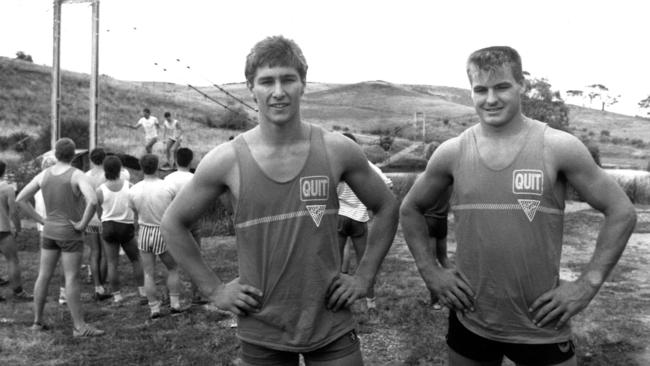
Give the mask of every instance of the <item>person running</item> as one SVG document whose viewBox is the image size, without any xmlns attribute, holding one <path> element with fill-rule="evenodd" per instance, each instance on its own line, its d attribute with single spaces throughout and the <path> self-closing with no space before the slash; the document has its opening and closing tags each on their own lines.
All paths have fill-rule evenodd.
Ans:
<svg viewBox="0 0 650 366">
<path fill-rule="evenodd" d="M 136 124 L 131 127 L 136 129 L 142 126 L 144 130 L 145 134 L 145 150 L 147 154 L 152 153 L 153 147 L 158 140 L 158 130 L 160 129 L 160 125 L 158 120 L 155 116 L 151 116 L 150 110 L 147 108 L 143 108 L 143 117 L 140 118 Z"/>
<path fill-rule="evenodd" d="M 341 271 L 346 274 L 351 272 L 350 266 L 351 258 L 348 242 L 349 237 L 356 253 L 356 258 L 361 258 L 365 250 L 367 240 L 369 215 L 366 207 L 359 199 L 345 182 L 340 182 L 337 186 L 337 195 L 339 200 L 338 223 L 337 229 L 339 246 L 341 251 L 342 259 L 342 264 Z M 376 307 L 376 300 L 373 286 L 369 288 L 366 298 L 366 309 L 371 318 L 370 321 L 375 321 L 378 314 Z M 392 188 L 392 181 L 387 177 L 383 173 L 377 166 L 368 161 L 371 168 L 380 176 L 387 187 Z M 346 132 L 342 134 L 356 143 L 358 143 L 353 134 Z"/>
<path fill-rule="evenodd" d="M 449 268 L 450 265 L 447 253 L 448 216 L 450 206 L 449 201 L 453 190 L 450 187 L 437 202 L 434 206 L 425 211 L 424 216 L 426 221 L 428 234 L 430 243 L 430 251 L 439 264 L 443 268 Z M 439 302 L 436 293 L 430 290 L 430 304 L 434 310 L 441 310 L 442 306 Z"/>
<path fill-rule="evenodd" d="M 168 271 L 166 284 L 169 291 L 170 310 L 173 315 L 187 310 L 180 305 L 180 284 L 178 267 L 174 259 L 168 251 L 160 231 L 160 225 L 163 214 L 173 199 L 173 194 L 163 180 L 156 176 L 159 160 L 156 154 L 146 154 L 139 160 L 144 176 L 143 180 L 135 184 L 128 192 L 129 204 L 135 215 L 139 227 L 138 242 L 144 275 L 144 285 L 150 311 L 150 318 L 155 319 L 162 316 L 161 307 L 162 302 L 158 299 L 155 281 L 155 269 L 156 255 L 162 262 Z"/>
<path fill-rule="evenodd" d="M 332 365 L 362 365 L 363 361 L 352 315 L 349 308 L 355 300 L 365 297 L 392 242 L 397 225 L 398 204 L 391 192 L 370 167 L 360 147 L 341 134 L 328 132 L 317 126 L 303 122 L 300 115 L 300 102 L 305 89 L 307 64 L 297 43 L 280 36 L 265 38 L 254 46 L 247 58 L 245 72 L 248 87 L 259 108 L 257 126 L 210 151 L 199 164 L 194 176 L 168 208 L 163 219 L 163 234 L 172 254 L 215 307 L 238 315 L 238 336 L 241 342 L 241 359 L 245 365 L 297 364 L 300 353 L 307 364 Z M 230 192 L 236 211 L 234 219 L 240 276 L 225 284 L 205 263 L 189 230 L 212 202 L 225 192 Z M 365 205 L 374 212 L 375 223 L 369 233 L 368 247 L 354 275 L 343 274 L 337 240 L 338 200 L 335 189 L 339 181 L 345 181 Z"/>
<path fill-rule="evenodd" d="M 103 160 L 103 169 L 106 181 L 99 186 L 96 191 L 98 203 L 97 213 L 101 220 L 103 242 L 108 264 L 108 275 L 107 279 L 114 304 L 121 305 L 123 298 L 120 289 L 119 275 L 118 271 L 120 246 L 124 251 L 133 266 L 133 273 L 141 296 L 145 296 L 143 284 L 144 277 L 137 244 L 134 233 L 134 217 L 133 212 L 129 206 L 129 190 L 131 186 L 130 182 L 121 178 L 120 173 L 122 169 L 121 161 L 118 156 L 110 155 Z"/>
<path fill-rule="evenodd" d="M 97 301 L 102 301 L 111 298 L 110 294 L 106 292 L 104 285 L 107 274 L 107 263 L 106 254 L 102 246 L 102 225 L 97 215 L 93 215 L 85 230 L 84 240 L 90 249 L 90 271 L 94 289 L 93 299 Z M 96 190 L 105 180 L 102 164 L 106 154 L 102 148 L 95 148 L 89 153 L 90 169 L 85 173 L 93 189 Z"/>
<path fill-rule="evenodd" d="M 166 143 L 165 149 L 166 161 L 166 166 L 170 168 L 174 168 L 176 152 L 180 148 L 180 144 L 182 139 L 182 129 L 180 124 L 177 119 L 172 119 L 170 112 L 164 112 L 164 121 L 163 125 L 164 129 L 164 139 Z"/>
<path fill-rule="evenodd" d="M 401 223 L 407 243 L 427 287 L 437 295 L 443 305 L 450 308 L 447 340 L 449 365 L 499 365 L 504 356 L 521 365 L 573 365 L 577 363 L 571 338 L 570 319 L 585 308 L 594 297 L 623 252 L 636 220 L 635 208 L 616 182 L 595 164 L 586 147 L 575 137 L 522 114 L 521 97 L 525 90 L 520 56 L 513 48 L 499 46 L 481 49 L 468 56 L 467 67 L 472 99 L 480 122 L 442 144 L 432 155 L 423 174 L 418 177 L 401 205 Z M 560 281 L 559 273 L 566 191 L 568 183 L 593 207 L 604 214 L 605 218 L 596 241 L 595 252 L 576 281 Z M 444 268 L 436 264 L 430 253 L 423 212 L 441 198 L 452 184 L 455 193 L 452 204 L 456 225 L 457 254 L 456 267 Z"/>
<path fill-rule="evenodd" d="M 189 170 L 194 157 L 193 152 L 190 148 L 179 148 L 175 154 L 175 159 L 177 167 L 177 170 L 165 176 L 164 180 L 171 190 L 175 198 L 184 186 L 193 178 L 193 173 Z M 198 288 L 194 282 L 192 282 L 192 303 L 196 305 L 206 304 L 207 302 L 200 294 Z M 191 229 L 192 236 L 199 247 L 201 247 L 201 227 L 200 222 L 197 222 Z"/>
<path fill-rule="evenodd" d="M 15 242 L 15 238 L 21 230 L 21 223 L 17 212 L 14 187 L 2 179 L 0 182 L 0 250 L 6 258 L 8 266 L 9 284 L 11 286 L 14 300 L 23 301 L 30 301 L 34 298 L 26 292 L 22 286 L 21 272 L 18 254 L 18 249 Z M 6 167 L 6 163 L 0 159 L 0 179 L 4 177 Z M 5 300 L 1 295 L 0 302 Z"/>
<path fill-rule="evenodd" d="M 33 330 L 49 330 L 44 321 L 43 315 L 49 283 L 58 261 L 61 256 L 65 281 L 66 299 L 74 327 L 73 332 L 74 337 L 102 336 L 105 332 L 85 322 L 81 306 L 80 293 L 79 273 L 83 249 L 83 231 L 95 212 L 96 196 L 86 175 L 81 171 L 71 166 L 75 153 L 75 144 L 70 138 L 60 138 L 55 144 L 56 164 L 40 173 L 29 182 L 18 195 L 17 200 L 22 210 L 36 221 L 44 225 L 41 237 L 41 251 L 39 273 L 34 288 L 34 315 Z M 40 188 L 42 190 L 46 211 L 46 217 L 37 214 L 28 202 Z"/>
</svg>

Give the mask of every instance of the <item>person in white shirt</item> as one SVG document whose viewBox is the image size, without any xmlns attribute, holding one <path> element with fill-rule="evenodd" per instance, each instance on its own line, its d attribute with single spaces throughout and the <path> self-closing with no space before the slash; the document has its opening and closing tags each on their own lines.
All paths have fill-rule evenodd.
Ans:
<svg viewBox="0 0 650 366">
<path fill-rule="evenodd" d="M 140 252 L 144 274 L 145 291 L 151 312 L 150 317 L 153 319 L 161 317 L 161 302 L 157 296 L 154 276 L 156 257 L 157 255 L 168 270 L 167 285 L 169 292 L 171 314 L 178 313 L 185 311 L 180 304 L 180 284 L 178 267 L 175 260 L 168 251 L 160 230 L 161 221 L 164 213 L 174 196 L 166 183 L 156 175 L 159 161 L 158 156 L 153 154 L 145 154 L 139 161 L 144 174 L 143 180 L 135 184 L 129 191 L 129 204 L 137 218 L 136 222 L 139 228 L 138 239 L 138 247 Z"/>
<path fill-rule="evenodd" d="M 144 129 L 145 135 L 145 149 L 147 154 L 152 153 L 153 146 L 158 140 L 158 130 L 160 129 L 160 125 L 158 119 L 150 114 L 150 110 L 147 108 L 143 108 L 143 115 L 133 127 L 133 128 L 138 129 L 141 125 Z"/>
<path fill-rule="evenodd" d="M 165 140 L 165 144 L 166 166 L 173 168 L 175 163 L 175 159 L 176 153 L 180 147 L 180 145 L 182 138 L 182 129 L 178 120 L 172 118 L 170 112 L 165 112 L 164 115 L 163 128 L 164 126 L 163 133 L 164 133 L 163 138 Z"/>
</svg>

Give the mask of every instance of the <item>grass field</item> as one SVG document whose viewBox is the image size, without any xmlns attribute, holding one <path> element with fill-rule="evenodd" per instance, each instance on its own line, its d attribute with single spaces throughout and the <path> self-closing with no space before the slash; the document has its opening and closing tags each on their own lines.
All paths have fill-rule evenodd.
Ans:
<svg viewBox="0 0 650 366">
<path fill-rule="evenodd" d="M 51 282 L 45 318 L 53 327 L 52 332 L 34 333 L 28 329 L 33 317 L 30 303 L 8 301 L 0 304 L 0 365 L 232 365 L 238 354 L 238 341 L 226 315 L 196 307 L 181 315 L 164 317 L 155 321 L 148 320 L 148 307 L 139 305 L 128 261 L 121 257 L 120 271 L 126 291 L 126 303 L 119 308 L 90 300 L 91 284 L 84 284 L 82 291 L 86 319 L 108 331 L 104 337 L 92 339 L 75 339 L 71 337 L 71 323 L 67 308 L 57 303 L 59 275 Z M 647 275 L 650 268 L 650 250 L 647 246 L 650 233 L 650 209 L 639 207 L 639 220 L 632 240 L 610 278 L 590 306 L 573 320 L 579 365 L 604 366 L 617 365 L 640 366 L 650 364 L 650 286 Z M 447 311 L 432 311 L 426 303 L 428 296 L 400 231 L 380 271 L 376 287 L 380 317 L 378 324 L 370 324 L 356 303 L 354 309 L 366 365 L 444 365 L 446 357 L 444 340 Z M 584 205 L 578 211 L 572 210 L 566 214 L 565 241 L 562 269 L 563 278 L 573 278 L 589 258 L 602 216 Z M 204 237 L 204 256 L 213 269 L 226 281 L 236 276 L 236 253 L 233 236 Z M 36 276 L 38 255 L 36 231 L 29 230 L 20 235 L 20 255 L 26 287 L 31 288 Z M 455 250 L 452 219 L 449 250 L 453 260 Z M 183 277 L 186 287 L 185 300 L 189 294 L 187 278 Z M 5 288 L 2 293 L 7 297 L 9 290 Z"/>
</svg>

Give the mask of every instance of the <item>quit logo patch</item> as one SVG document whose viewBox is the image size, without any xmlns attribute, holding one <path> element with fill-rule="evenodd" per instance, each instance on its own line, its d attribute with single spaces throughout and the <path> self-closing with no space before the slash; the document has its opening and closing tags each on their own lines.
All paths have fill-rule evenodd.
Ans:
<svg viewBox="0 0 650 366">
<path fill-rule="evenodd" d="M 514 170 L 513 173 L 512 188 L 514 194 L 543 195 L 543 172 L 540 170 Z"/>
<path fill-rule="evenodd" d="M 329 196 L 329 177 L 325 176 L 310 176 L 306 177 L 300 177 L 300 198 L 302 202 L 311 201 L 316 201 L 327 200 Z"/>
</svg>

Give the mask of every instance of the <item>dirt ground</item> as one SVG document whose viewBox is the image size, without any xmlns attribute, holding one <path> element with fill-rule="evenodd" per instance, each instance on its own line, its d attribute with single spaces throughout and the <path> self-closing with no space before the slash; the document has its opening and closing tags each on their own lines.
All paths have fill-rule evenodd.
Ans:
<svg viewBox="0 0 650 366">
<path fill-rule="evenodd" d="M 638 222 L 634 232 L 617 266 L 588 308 L 574 318 L 572 322 L 574 337 L 581 348 L 576 351 L 580 365 L 650 365 L 650 206 L 637 207 Z M 561 278 L 565 280 L 575 280 L 583 267 L 592 255 L 598 228 L 602 222 L 603 215 L 590 208 L 587 204 L 578 202 L 567 202 L 566 215 L 576 215 L 577 222 L 565 227 L 565 243 L 562 256 Z M 379 332 L 359 335 L 368 364 L 376 365 L 413 364 L 406 360 L 406 354 L 402 351 L 409 348 L 409 339 L 394 329 L 386 329 Z M 414 262 L 401 234 L 395 240 L 387 258 L 395 257 L 408 262 Z M 431 362 L 437 365 L 446 365 L 446 355 L 442 355 Z M 448 250 L 451 257 L 455 255 L 455 242 L 451 236 Z M 437 317 L 446 318 L 447 313 L 444 309 Z M 414 276 L 407 281 L 423 281 L 418 277 Z M 503 365 L 515 365 L 507 359 Z M 449 225 L 453 227 L 453 216 Z M 376 363 L 372 361 L 385 360 Z"/>
</svg>

